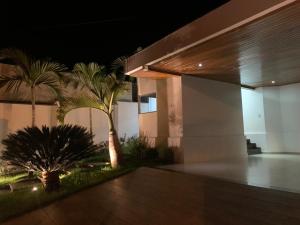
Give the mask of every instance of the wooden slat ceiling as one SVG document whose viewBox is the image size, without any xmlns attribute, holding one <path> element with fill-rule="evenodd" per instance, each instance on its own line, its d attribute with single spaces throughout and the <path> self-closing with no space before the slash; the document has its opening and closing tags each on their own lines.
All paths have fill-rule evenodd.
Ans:
<svg viewBox="0 0 300 225">
<path fill-rule="evenodd" d="M 300 82 L 300 4 L 298 2 L 290 6 L 280 10 L 259 20 L 218 37 L 205 43 L 198 45 L 185 51 L 150 66 L 155 71 L 168 71 L 168 73 L 193 75 L 205 78 L 256 87 L 287 84 Z M 203 66 L 201 67 L 197 66 L 200 62 Z M 274 85 L 272 81 L 276 82 Z"/>
</svg>

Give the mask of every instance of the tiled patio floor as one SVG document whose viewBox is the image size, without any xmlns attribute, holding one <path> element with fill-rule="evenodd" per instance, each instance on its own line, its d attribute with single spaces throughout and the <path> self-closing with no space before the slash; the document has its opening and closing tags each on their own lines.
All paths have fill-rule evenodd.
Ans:
<svg viewBox="0 0 300 225">
<path fill-rule="evenodd" d="M 260 154 L 249 156 L 247 161 L 243 163 L 217 162 L 207 162 L 191 164 L 180 164 L 168 165 L 161 167 L 170 170 L 187 173 L 196 175 L 213 177 L 235 182 L 245 184 L 261 187 L 269 188 L 291 192 L 300 193 L 300 181 L 299 177 L 300 171 L 300 154 Z"/>
<path fill-rule="evenodd" d="M 216 179 L 150 168 L 141 168 L 133 172 L 108 182 L 78 193 L 48 206 L 3 223 L 3 225 L 136 225 L 233 225 L 300 225 L 300 195 L 286 192 L 253 187 L 241 184 L 237 184 Z"/>
</svg>

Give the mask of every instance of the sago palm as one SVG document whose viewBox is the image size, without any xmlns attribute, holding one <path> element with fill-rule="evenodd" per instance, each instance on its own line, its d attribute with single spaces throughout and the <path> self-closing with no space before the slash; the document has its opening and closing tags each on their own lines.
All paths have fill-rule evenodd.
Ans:
<svg viewBox="0 0 300 225">
<path fill-rule="evenodd" d="M 18 92 L 22 84 L 27 88 L 30 93 L 32 106 L 32 126 L 36 125 L 36 116 L 35 108 L 36 102 L 37 88 L 42 88 L 48 90 L 52 94 L 57 97 L 60 93 L 60 86 L 61 76 L 60 72 L 66 71 L 66 67 L 58 63 L 45 60 L 37 60 L 31 57 L 24 52 L 20 50 L 16 49 L 4 49 L 0 51 L 0 57 L 10 59 L 15 63 L 16 67 L 16 73 L 13 75 L 4 74 L 0 74 L 0 88 L 6 88 L 6 91 Z"/>
<path fill-rule="evenodd" d="M 0 158 L 5 161 L 6 161 L 11 165 L 33 170 L 40 174 L 40 178 L 44 186 L 46 191 L 52 191 L 58 189 L 60 184 L 59 176 L 60 172 L 68 169 L 73 166 L 75 162 L 84 158 L 91 156 L 97 148 L 97 146 L 93 144 L 91 134 L 84 128 L 79 126 L 63 125 L 64 126 L 51 127 L 51 128 L 44 126 L 41 129 L 37 127 L 30 127 L 20 130 L 15 133 L 9 134 L 7 138 L 2 141 L 4 149 Z"/>
<path fill-rule="evenodd" d="M 106 74 L 104 67 L 99 65 L 96 63 L 90 63 L 87 65 L 83 63 L 79 63 L 74 66 L 74 73 L 76 78 L 81 85 L 85 91 L 83 95 L 66 98 L 62 102 L 61 106 L 58 110 L 58 120 L 63 122 L 66 114 L 72 110 L 79 108 L 84 108 L 84 107 L 97 109 L 103 111 L 107 117 L 109 128 L 109 150 L 111 165 L 114 168 L 118 167 L 122 162 L 122 157 L 121 152 L 120 145 L 117 133 L 115 129 L 113 118 L 113 110 L 118 98 L 122 92 L 126 91 L 126 85 L 122 79 L 117 79 L 116 75 L 112 73 Z"/>
</svg>

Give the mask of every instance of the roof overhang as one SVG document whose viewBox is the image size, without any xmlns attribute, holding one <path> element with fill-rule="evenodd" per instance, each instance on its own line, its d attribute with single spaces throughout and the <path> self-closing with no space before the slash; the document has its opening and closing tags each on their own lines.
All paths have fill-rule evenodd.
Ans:
<svg viewBox="0 0 300 225">
<path fill-rule="evenodd" d="M 127 59 L 126 68 L 126 74 L 133 76 L 156 78 L 157 74 L 159 77 L 185 74 L 190 75 L 198 75 L 199 77 L 252 86 L 255 87 L 268 85 L 267 80 L 273 79 L 271 76 L 263 76 L 262 73 L 275 73 L 268 67 L 275 67 L 271 62 L 281 64 L 277 67 L 287 70 L 283 72 L 291 71 L 299 62 L 299 58 L 300 12 L 299 1 L 295 0 L 254 0 L 250 1 L 232 0 L 222 6 L 189 24 L 176 31 Z M 300 82 L 300 77 L 294 80 L 296 74 L 292 73 L 289 80 L 285 81 L 282 80 L 281 84 Z M 284 59 L 289 58 L 297 59 L 292 63 L 286 63 L 290 68 L 284 67 Z M 249 70 L 256 74 L 256 80 L 250 80 Z M 192 65 L 198 65 L 200 62 L 204 64 L 203 68 L 192 68 Z M 264 68 L 264 63 L 268 65 L 267 69 L 258 72 L 259 66 Z M 278 38 L 283 42 L 282 47 L 278 46 Z M 272 57 L 274 53 L 280 55 L 276 58 Z M 264 61 L 265 55 L 269 62 Z M 279 78 L 278 73 L 274 79 Z M 247 73 L 246 77 L 241 76 Z M 249 66 L 250 62 L 253 66 Z M 267 42 L 268 47 L 265 46 Z"/>
</svg>

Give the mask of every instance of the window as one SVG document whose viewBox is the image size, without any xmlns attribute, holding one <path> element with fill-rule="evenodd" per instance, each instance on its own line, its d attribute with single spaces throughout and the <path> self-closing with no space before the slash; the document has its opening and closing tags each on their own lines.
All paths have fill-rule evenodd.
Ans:
<svg viewBox="0 0 300 225">
<path fill-rule="evenodd" d="M 140 113 L 144 113 L 153 112 L 157 111 L 157 101 L 156 94 L 154 93 L 152 94 L 140 96 L 140 103 L 139 105 Z"/>
</svg>

